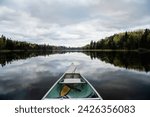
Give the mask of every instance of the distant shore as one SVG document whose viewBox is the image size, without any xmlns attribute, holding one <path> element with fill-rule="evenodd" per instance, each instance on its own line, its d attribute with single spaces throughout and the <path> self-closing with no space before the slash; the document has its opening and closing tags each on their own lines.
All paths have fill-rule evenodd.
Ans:
<svg viewBox="0 0 150 117">
<path fill-rule="evenodd" d="M 121 49 L 84 49 L 81 51 L 99 51 L 110 52 L 114 51 L 119 52 L 124 52 L 128 51 L 135 52 L 150 52 L 150 50 L 146 49 L 137 49 L 133 50 Z"/>
<path fill-rule="evenodd" d="M 92 52 L 114 52 L 112 51 L 117 52 L 150 52 L 150 50 L 146 49 L 137 49 L 133 50 L 121 49 L 64 49 L 60 50 L 0 50 L 0 52 L 39 52 L 37 51 L 42 52 L 42 51 L 45 52 L 53 52 L 51 51 L 56 52 L 60 52 L 64 51 L 69 52 L 83 52 L 87 51 Z"/>
<path fill-rule="evenodd" d="M 33 51 L 37 52 L 40 51 L 38 52 L 43 52 L 41 51 L 46 52 L 50 52 L 54 50 L 0 50 L 0 52 L 35 52 Z M 58 50 L 57 49 L 57 51 L 58 51 Z"/>
</svg>

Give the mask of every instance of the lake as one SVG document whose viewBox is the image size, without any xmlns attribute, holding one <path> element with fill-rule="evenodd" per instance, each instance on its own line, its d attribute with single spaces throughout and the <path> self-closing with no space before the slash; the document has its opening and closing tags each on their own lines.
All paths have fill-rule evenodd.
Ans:
<svg viewBox="0 0 150 117">
<path fill-rule="evenodd" d="M 137 100 L 137 99 L 141 100 L 150 99 L 150 53 L 126 52 L 63 52 L 59 53 L 53 52 L 1 52 L 0 55 L 0 99 L 2 100 L 4 99 L 17 100 L 21 99 L 26 100 L 30 99 L 37 100 L 41 99 L 44 95 L 49 89 L 60 77 L 67 69 L 70 64 L 73 63 L 77 66 L 78 70 L 93 86 L 97 90 L 104 100 Z"/>
</svg>

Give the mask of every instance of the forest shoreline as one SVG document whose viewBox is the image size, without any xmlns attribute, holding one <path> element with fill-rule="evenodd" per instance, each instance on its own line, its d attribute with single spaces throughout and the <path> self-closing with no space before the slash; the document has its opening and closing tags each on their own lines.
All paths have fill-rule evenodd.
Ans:
<svg viewBox="0 0 150 117">
<path fill-rule="evenodd" d="M 71 50 L 67 49 L 68 50 L 65 49 L 63 50 L 0 50 L 0 52 L 61 52 L 59 51 L 63 52 L 61 51 L 70 52 L 83 52 L 81 51 L 85 52 L 83 51 L 96 52 L 114 52 L 112 51 L 117 52 L 150 52 L 150 49 L 136 49 L 132 50 L 122 49 L 79 49 L 73 50 L 69 49 Z"/>
</svg>

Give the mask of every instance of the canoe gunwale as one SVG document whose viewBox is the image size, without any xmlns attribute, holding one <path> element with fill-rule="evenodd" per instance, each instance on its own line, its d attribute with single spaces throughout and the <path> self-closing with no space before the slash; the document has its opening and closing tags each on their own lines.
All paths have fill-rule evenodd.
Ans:
<svg viewBox="0 0 150 117">
<path fill-rule="evenodd" d="M 47 92 L 42 99 L 42 100 L 45 99 L 45 98 L 49 93 L 55 86 L 56 84 L 60 82 L 63 77 L 64 77 L 65 73 L 54 83 L 54 84 Z"/>
<path fill-rule="evenodd" d="M 90 86 L 98 96 L 100 99 L 101 101 L 103 99 L 97 91 L 91 84 L 91 82 L 90 84 L 88 80 L 85 79 L 87 78 L 85 78 L 80 74 L 83 79 L 87 82 L 87 84 L 91 85 Z"/>
</svg>

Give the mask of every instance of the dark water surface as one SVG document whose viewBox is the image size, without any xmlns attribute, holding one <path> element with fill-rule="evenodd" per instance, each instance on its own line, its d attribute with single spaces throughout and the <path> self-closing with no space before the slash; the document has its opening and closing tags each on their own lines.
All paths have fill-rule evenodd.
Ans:
<svg viewBox="0 0 150 117">
<path fill-rule="evenodd" d="M 49 89 L 59 78 L 67 69 L 69 65 L 73 62 L 74 64 L 78 65 L 78 69 L 83 76 L 90 82 L 104 99 L 113 99 L 111 100 L 120 99 L 150 99 L 150 53 L 125 52 L 86 52 L 82 53 L 77 52 L 69 53 L 57 53 L 45 52 L 47 53 L 39 52 L 13 52 L 9 53 L 0 53 L 0 99 L 41 99 L 44 95 Z"/>
</svg>

